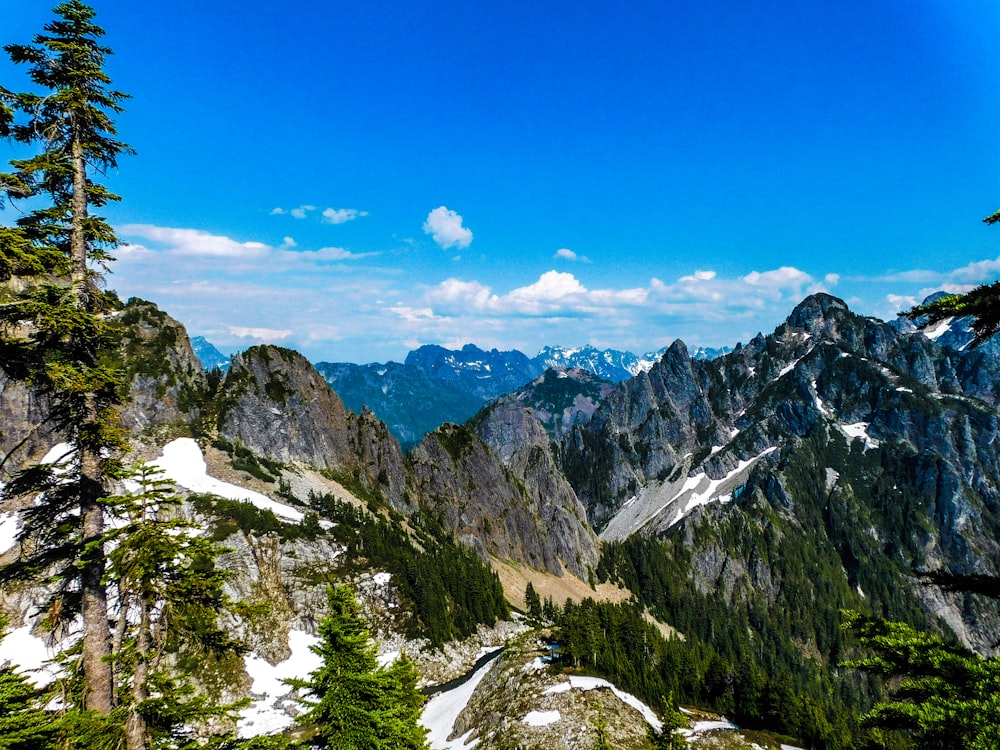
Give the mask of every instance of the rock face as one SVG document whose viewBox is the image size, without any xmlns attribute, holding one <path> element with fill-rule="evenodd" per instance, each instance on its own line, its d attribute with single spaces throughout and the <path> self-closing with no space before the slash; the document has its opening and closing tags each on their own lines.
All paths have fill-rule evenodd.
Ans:
<svg viewBox="0 0 1000 750">
<path fill-rule="evenodd" d="M 283 462 L 298 461 L 320 469 L 327 469 L 352 478 L 399 510 L 413 511 L 405 495 L 405 478 L 401 449 L 385 426 L 368 411 L 358 415 L 348 411 L 320 374 L 298 352 L 271 346 L 252 347 L 234 358 L 222 387 L 218 420 L 219 434 L 230 441 L 241 443 L 254 452 Z"/>
<path fill-rule="evenodd" d="M 123 425 L 133 433 L 141 433 L 169 425 L 189 424 L 199 418 L 202 398 L 207 388 L 206 377 L 183 326 L 152 303 L 132 298 L 117 317 L 122 329 L 122 353 L 130 381 L 129 398 L 121 413 Z"/>
<path fill-rule="evenodd" d="M 1000 574 L 1000 461 L 994 448 L 1000 428 L 996 397 L 1000 373 L 988 351 L 963 351 L 942 346 L 911 328 L 854 315 L 842 301 L 828 295 L 814 295 L 797 306 L 784 325 L 713 361 L 693 361 L 680 341 L 670 347 L 658 365 L 611 391 L 591 420 L 563 439 L 560 456 L 564 471 L 606 539 L 620 539 L 638 531 L 687 544 L 693 557 L 689 573 L 704 591 L 754 591 L 773 601 L 788 582 L 774 563 L 802 543 L 830 551 L 829 564 L 843 570 L 842 589 L 890 599 L 899 595 L 919 603 L 928 617 L 941 619 L 971 646 L 988 650 L 991 636 L 985 622 L 997 623 L 996 607 L 915 584 L 914 569 L 945 568 L 957 573 Z M 723 540 L 742 537 L 741 545 Z"/>
<path fill-rule="evenodd" d="M 544 526 L 526 490 L 513 471 L 505 466 L 481 439 L 468 428 L 448 423 L 426 437 L 407 457 L 411 493 L 421 498 L 432 513 L 458 538 L 478 550 L 484 557 L 491 554 L 503 559 L 511 559 L 558 575 L 562 574 L 562 566 L 555 547 L 548 543 Z"/>
<path fill-rule="evenodd" d="M 586 519 L 586 510 L 559 470 L 551 451 L 548 436 L 533 410 L 525 406 L 516 396 L 497 400 L 474 420 L 473 426 L 479 436 L 507 468 L 514 472 L 522 485 L 537 519 L 536 533 L 540 535 L 539 545 L 546 550 L 545 558 L 557 557 L 572 572 L 586 581 L 598 560 L 597 538 Z"/>
</svg>

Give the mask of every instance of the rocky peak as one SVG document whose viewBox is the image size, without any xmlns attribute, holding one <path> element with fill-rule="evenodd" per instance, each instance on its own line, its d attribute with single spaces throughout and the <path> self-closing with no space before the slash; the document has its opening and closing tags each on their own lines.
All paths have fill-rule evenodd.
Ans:
<svg viewBox="0 0 1000 750">
<path fill-rule="evenodd" d="M 357 415 L 347 410 L 341 400 L 312 365 L 300 353 L 274 346 L 256 346 L 234 357 L 222 388 L 218 432 L 228 440 L 240 442 L 256 453 L 287 462 L 298 462 L 352 476 L 370 490 L 401 510 L 410 510 L 404 493 L 405 481 L 401 449 L 384 425 L 369 412 Z"/>
<path fill-rule="evenodd" d="M 806 298 L 794 308 L 785 325 L 788 330 L 803 331 L 818 336 L 833 339 L 839 338 L 841 329 L 847 324 L 852 323 L 855 317 L 843 300 L 825 293 L 817 293 Z"/>
</svg>

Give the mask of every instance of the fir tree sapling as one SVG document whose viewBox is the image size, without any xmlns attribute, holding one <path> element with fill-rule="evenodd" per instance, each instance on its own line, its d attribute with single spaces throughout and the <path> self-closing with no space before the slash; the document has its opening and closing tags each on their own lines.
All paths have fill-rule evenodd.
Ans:
<svg viewBox="0 0 1000 750">
<path fill-rule="evenodd" d="M 404 655 L 387 668 L 379 667 L 375 650 L 354 595 L 345 585 L 330 587 L 328 598 L 329 613 L 319 625 L 320 643 L 312 648 L 324 662 L 306 681 L 292 681 L 291 685 L 307 691 L 312 697 L 302 701 L 308 708 L 300 720 L 315 731 L 313 745 L 340 750 L 426 750 L 426 730 L 418 723 L 424 700 L 417 688 L 417 673 L 411 661 Z"/>
</svg>

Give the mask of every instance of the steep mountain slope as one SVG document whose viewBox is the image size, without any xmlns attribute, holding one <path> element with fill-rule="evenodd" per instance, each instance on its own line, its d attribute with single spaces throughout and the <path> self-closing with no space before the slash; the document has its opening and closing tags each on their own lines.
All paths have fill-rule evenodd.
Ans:
<svg viewBox="0 0 1000 750">
<path fill-rule="evenodd" d="M 507 465 L 470 428 L 447 423 L 426 437 L 407 457 L 409 484 L 412 494 L 421 498 L 432 516 L 462 541 L 487 555 L 515 561 L 560 576 L 565 568 L 584 578 L 596 562 L 596 539 L 573 492 L 558 475 L 545 472 L 550 465 L 543 450 L 526 449 Z M 540 427 L 529 417 L 523 424 L 545 437 Z"/>
<path fill-rule="evenodd" d="M 231 364 L 219 393 L 218 432 L 224 439 L 242 444 L 255 453 L 283 462 L 294 461 L 335 472 L 358 481 L 368 490 L 399 510 L 412 512 L 415 508 L 405 495 L 405 478 L 401 449 L 386 427 L 369 411 L 356 415 L 345 408 L 344 404 L 307 360 L 297 352 L 270 346 L 252 347 L 237 356 Z"/>
<path fill-rule="evenodd" d="M 712 362 L 692 361 L 678 341 L 654 368 L 612 390 L 592 420 L 563 441 L 561 463 L 605 540 L 622 540 L 637 532 L 689 545 L 689 576 L 703 591 L 724 591 L 728 599 L 750 590 L 773 606 L 785 580 L 778 580 L 776 561 L 792 559 L 791 546 L 804 545 L 830 553 L 823 562 L 798 557 L 812 580 L 838 584 L 840 592 L 857 592 L 846 599 L 895 616 L 943 621 L 968 644 L 984 650 L 992 645 L 995 608 L 915 583 L 913 570 L 944 567 L 955 572 L 1000 573 L 1000 462 L 994 449 L 1000 423 L 996 409 L 997 365 L 981 352 L 968 353 L 939 346 L 925 335 L 852 314 L 842 300 L 819 294 L 799 304 L 783 326 Z"/>
</svg>

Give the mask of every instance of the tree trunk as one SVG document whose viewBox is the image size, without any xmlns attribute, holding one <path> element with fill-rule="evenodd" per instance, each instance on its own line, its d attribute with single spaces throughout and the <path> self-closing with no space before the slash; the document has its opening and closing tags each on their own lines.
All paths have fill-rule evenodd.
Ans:
<svg viewBox="0 0 1000 750">
<path fill-rule="evenodd" d="M 86 685 L 85 708 L 106 714 L 113 708 L 112 672 L 107 593 L 104 581 L 106 558 L 101 542 L 105 529 L 103 508 L 99 500 L 105 495 L 99 456 L 93 448 L 83 445 L 78 432 L 77 447 L 80 462 L 79 497 L 84 551 L 81 563 L 81 612 L 84 627 L 83 668 Z M 71 151 L 73 172 L 73 193 L 71 205 L 71 227 L 70 239 L 71 281 L 80 307 L 89 312 L 90 296 L 87 292 L 87 257 L 84 225 L 87 214 L 86 166 L 84 150 L 78 134 L 74 131 Z M 97 406 L 92 395 L 88 395 L 82 419 L 84 425 L 92 426 L 98 421 Z"/>
<path fill-rule="evenodd" d="M 83 147 L 78 137 L 74 136 L 72 146 L 73 186 L 70 241 L 71 281 L 78 294 L 83 294 L 87 277 L 87 257 L 84 224 L 88 212 L 86 164 Z"/>
<path fill-rule="evenodd" d="M 132 701 L 125 727 L 127 750 L 147 750 L 147 727 L 144 719 L 136 708 L 148 697 L 147 683 L 149 661 L 151 657 L 151 642 L 149 608 L 149 603 L 144 594 L 139 594 L 140 618 L 136 648 L 136 662 L 133 676 Z"/>
<path fill-rule="evenodd" d="M 104 534 L 104 514 L 99 499 L 103 494 L 101 484 L 95 477 L 99 477 L 98 458 L 81 447 L 80 504 L 84 551 L 81 561 L 81 612 L 84 628 L 82 661 L 86 687 L 85 705 L 87 709 L 106 714 L 112 710 L 112 672 L 110 660 L 111 648 L 109 626 L 107 592 L 103 581 L 106 563 L 104 551 L 100 543 Z"/>
</svg>

